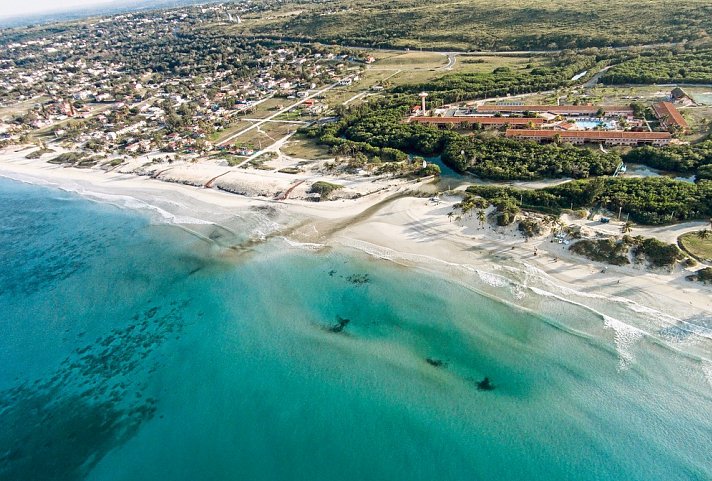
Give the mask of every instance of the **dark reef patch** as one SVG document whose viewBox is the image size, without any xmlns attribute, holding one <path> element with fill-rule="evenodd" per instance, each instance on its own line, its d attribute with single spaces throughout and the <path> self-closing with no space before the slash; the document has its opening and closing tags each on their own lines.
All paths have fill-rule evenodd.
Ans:
<svg viewBox="0 0 712 481">
<path fill-rule="evenodd" d="M 154 372 L 159 362 L 150 358 L 151 354 L 167 340 L 178 335 L 186 324 L 180 312 L 187 306 L 187 301 L 182 301 L 165 310 L 155 306 L 132 318 L 127 327 L 113 329 L 108 335 L 99 338 L 92 344 L 77 349 L 65 359 L 57 370 L 46 378 L 24 383 L 0 393 L 0 481 L 66 481 L 82 479 L 107 452 L 131 438 L 144 422 L 154 417 L 158 401 L 144 392 L 146 386 L 137 381 L 143 373 Z"/>
<path fill-rule="evenodd" d="M 430 365 L 437 368 L 446 367 L 447 367 L 447 363 L 444 361 L 438 359 L 430 358 L 426 358 L 426 362 Z"/>
<path fill-rule="evenodd" d="M 350 319 L 342 318 L 341 316 L 337 316 L 337 323 L 334 325 L 328 328 L 328 331 L 334 333 L 342 333 L 345 328 L 351 321 Z"/>
<path fill-rule="evenodd" d="M 353 274 L 346 277 L 346 280 L 350 283 L 356 285 L 361 285 L 366 284 L 370 282 L 370 277 L 368 273 L 364 274 Z"/>
</svg>

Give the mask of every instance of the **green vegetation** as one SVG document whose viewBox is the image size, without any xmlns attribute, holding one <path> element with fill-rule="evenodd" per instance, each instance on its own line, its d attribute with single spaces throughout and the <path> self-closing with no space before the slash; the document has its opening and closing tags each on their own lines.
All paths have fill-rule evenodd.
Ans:
<svg viewBox="0 0 712 481">
<path fill-rule="evenodd" d="M 653 238 L 648 238 L 642 239 L 638 237 L 633 238 L 633 245 L 632 252 L 637 262 L 643 262 L 647 261 L 651 267 L 660 268 L 667 268 L 671 267 L 677 262 L 684 259 L 684 255 L 676 245 L 668 244 Z"/>
<path fill-rule="evenodd" d="M 312 184 L 309 193 L 316 193 L 320 195 L 322 200 L 328 198 L 330 194 L 336 190 L 344 188 L 343 186 L 323 181 L 317 181 Z"/>
<path fill-rule="evenodd" d="M 448 165 L 460 172 L 469 172 L 482 178 L 502 180 L 526 180 L 567 177 L 580 178 L 612 174 L 620 162 L 620 157 L 615 153 L 605 153 L 598 150 L 576 148 L 569 144 L 541 144 L 531 141 L 523 141 L 491 136 L 470 137 L 460 136 L 450 136 L 442 154 L 442 160 Z"/>
<path fill-rule="evenodd" d="M 441 171 L 440 167 L 436 164 L 431 163 L 427 163 L 427 165 L 423 168 L 422 168 L 415 172 L 415 176 L 421 177 L 436 176 L 436 177 L 441 175 Z"/>
<path fill-rule="evenodd" d="M 638 57 L 615 66 L 606 72 L 600 80 L 605 84 L 637 84 L 670 83 L 707 84 L 712 83 L 712 50 L 693 51 L 672 49 L 673 50 L 654 50 L 641 52 Z"/>
<path fill-rule="evenodd" d="M 696 271 L 694 275 L 688 276 L 688 280 L 694 280 L 705 284 L 709 283 L 712 284 L 712 267 L 706 267 Z"/>
<path fill-rule="evenodd" d="M 683 3 L 672 0 L 629 0 L 594 0 L 574 2 L 567 0 L 553 0 L 545 2 L 537 0 L 470 0 L 466 2 L 453 2 L 449 0 L 392 0 L 388 2 L 376 2 L 372 0 L 350 0 L 342 2 L 316 2 L 309 0 L 294 0 L 287 2 L 272 0 L 268 4 L 275 12 L 269 15 L 262 12 L 247 15 L 241 25 L 223 26 L 238 34 L 311 40 L 348 45 L 475 50 L 506 50 L 583 48 L 642 44 L 699 39 L 712 29 L 712 7 L 707 0 L 689 0 Z"/>
<path fill-rule="evenodd" d="M 622 240 L 611 237 L 603 239 L 587 239 L 576 242 L 568 249 L 572 252 L 598 262 L 603 262 L 613 265 L 626 265 L 630 263 L 629 257 L 631 253 L 636 263 L 645 263 L 654 268 L 671 268 L 679 261 L 683 260 L 685 256 L 677 246 L 665 243 L 656 239 L 650 238 L 623 236 Z"/>
<path fill-rule="evenodd" d="M 579 241 L 570 246 L 569 250 L 574 253 L 582 256 L 597 262 L 603 262 L 614 265 L 625 265 L 630 263 L 628 256 L 630 246 L 622 240 L 617 240 L 614 238 L 607 238 L 605 239 L 599 239 L 591 240 L 587 239 Z"/>
<path fill-rule="evenodd" d="M 87 155 L 81 152 L 68 152 L 59 155 L 48 161 L 49 163 L 58 164 L 74 164 L 78 162 Z"/>
<path fill-rule="evenodd" d="M 55 152 L 53 149 L 45 148 L 41 148 L 30 153 L 25 156 L 28 159 L 38 159 L 43 155 Z"/>
<path fill-rule="evenodd" d="M 705 180 L 712 180 L 712 164 L 707 164 L 709 165 L 704 165 L 698 168 L 696 174 L 696 181 Z"/>
<path fill-rule="evenodd" d="M 451 130 L 441 130 L 436 127 L 402 121 L 409 109 L 410 98 L 396 95 L 347 108 L 339 108 L 340 121 L 310 128 L 305 131 L 306 135 L 316 138 L 323 144 L 329 146 L 332 154 L 355 155 L 360 152 L 370 158 L 385 162 L 405 160 L 407 152 L 429 156 L 442 153 L 443 162 L 459 172 L 470 172 L 482 178 L 512 180 L 526 180 L 564 177 L 585 178 L 590 176 L 612 174 L 620 161 L 618 154 L 555 144 L 543 145 L 533 142 L 524 142 L 487 135 L 467 136 Z"/>
<path fill-rule="evenodd" d="M 327 149 L 319 145 L 312 139 L 308 138 L 302 134 L 296 134 L 279 150 L 289 156 L 302 159 L 307 159 L 316 160 L 327 159 L 331 157 Z"/>
<path fill-rule="evenodd" d="M 622 207 L 622 213 L 640 224 L 656 225 L 702 218 L 706 219 L 712 216 L 712 181 L 704 181 L 694 184 L 662 177 L 634 178 L 607 177 L 568 182 L 560 185 L 536 190 L 529 190 L 490 186 L 469 186 L 467 192 L 472 195 L 478 195 L 492 202 L 507 200 L 523 207 L 541 211 L 559 213 L 562 209 L 569 208 L 601 207 L 616 212 Z"/>
<path fill-rule="evenodd" d="M 699 178 L 704 179 L 712 178 L 712 156 L 712 139 L 697 144 L 683 145 L 674 145 L 661 148 L 646 146 L 635 148 L 622 157 L 625 162 L 641 164 L 668 171 L 688 174 L 697 173 Z"/>
<path fill-rule="evenodd" d="M 405 85 L 394 88 L 392 92 L 416 94 L 423 91 L 431 93 L 429 100 L 433 102 L 442 101 L 448 103 L 471 99 L 492 97 L 550 90 L 571 84 L 571 78 L 582 71 L 591 70 L 601 59 L 594 55 L 583 55 L 567 53 L 546 58 L 548 64 L 534 67 L 530 64 L 523 69 L 515 69 L 503 66 L 496 68 L 491 72 L 457 73 L 447 75 L 424 83 Z"/>
<path fill-rule="evenodd" d="M 536 237 L 542 235 L 544 231 L 541 222 L 534 219 L 526 218 L 519 222 L 518 229 L 525 237 L 529 238 Z"/>
<path fill-rule="evenodd" d="M 362 153 L 372 160 L 376 158 L 382 162 L 403 161 L 408 160 L 407 150 L 427 154 L 436 152 L 440 146 L 441 134 L 435 129 L 413 124 L 405 124 L 401 122 L 407 111 L 408 105 L 403 99 L 389 98 L 374 101 L 345 108 L 340 106 L 336 109 L 341 119 L 337 122 L 319 125 L 303 130 L 304 135 L 318 139 L 319 143 L 328 146 L 330 153 L 337 155 L 349 155 L 354 156 L 358 153 Z M 417 143 L 409 146 L 413 142 Z"/>
<path fill-rule="evenodd" d="M 85 157 L 78 161 L 78 162 L 73 165 L 78 168 L 88 168 L 92 167 L 96 165 L 101 161 L 105 159 L 106 157 L 102 155 L 94 155 L 96 156 Z"/>
<path fill-rule="evenodd" d="M 692 232 L 684 234 L 678 238 L 678 243 L 680 247 L 693 257 L 700 261 L 709 262 L 712 258 L 712 231 L 705 229 L 696 232 Z"/>
</svg>

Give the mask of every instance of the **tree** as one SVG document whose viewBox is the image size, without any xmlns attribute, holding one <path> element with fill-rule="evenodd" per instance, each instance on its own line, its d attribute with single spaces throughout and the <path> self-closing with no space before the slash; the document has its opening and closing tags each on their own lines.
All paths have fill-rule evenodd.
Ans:
<svg viewBox="0 0 712 481">
<path fill-rule="evenodd" d="M 710 237 L 710 230 L 706 229 L 704 229 L 697 231 L 697 235 L 700 239 L 704 240 Z"/>
<path fill-rule="evenodd" d="M 626 221 L 622 227 L 620 231 L 624 234 L 630 233 L 632 230 L 633 223 L 630 221 Z"/>
<path fill-rule="evenodd" d="M 478 219 L 481 226 L 484 226 L 486 219 L 486 215 L 484 211 L 485 210 L 480 209 L 477 213 Z"/>
</svg>

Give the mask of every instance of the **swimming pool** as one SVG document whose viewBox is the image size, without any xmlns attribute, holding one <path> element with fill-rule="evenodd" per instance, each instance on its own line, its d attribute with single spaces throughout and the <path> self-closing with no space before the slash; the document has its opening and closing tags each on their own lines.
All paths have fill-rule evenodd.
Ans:
<svg viewBox="0 0 712 481">
<path fill-rule="evenodd" d="M 614 129 L 616 125 L 615 121 L 603 121 L 596 119 L 586 119 L 584 120 L 576 120 L 574 121 L 577 126 L 585 129 L 590 130 L 594 129 L 599 126 L 605 129 L 609 130 Z"/>
</svg>

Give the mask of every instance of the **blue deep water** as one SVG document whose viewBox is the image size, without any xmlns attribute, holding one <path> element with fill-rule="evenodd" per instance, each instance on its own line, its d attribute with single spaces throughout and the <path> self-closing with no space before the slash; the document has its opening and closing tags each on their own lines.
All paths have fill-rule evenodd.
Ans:
<svg viewBox="0 0 712 481">
<path fill-rule="evenodd" d="M 58 190 L 0 179 L 0 260 L 0 481 L 62 480 L 209 480 L 290 481 L 322 480 L 665 481 L 712 480 L 712 393 L 708 361 L 626 328 L 608 329 L 600 315 L 549 298 L 540 311 L 522 310 L 437 273 L 397 265 L 346 250 L 301 250 L 276 237 L 240 250 L 213 241 L 223 234 L 195 236 L 189 229 L 157 223 L 145 214 L 92 201 Z M 495 389 L 477 389 L 486 376 Z M 234 239 L 248 238 L 247 225 Z"/>
</svg>

